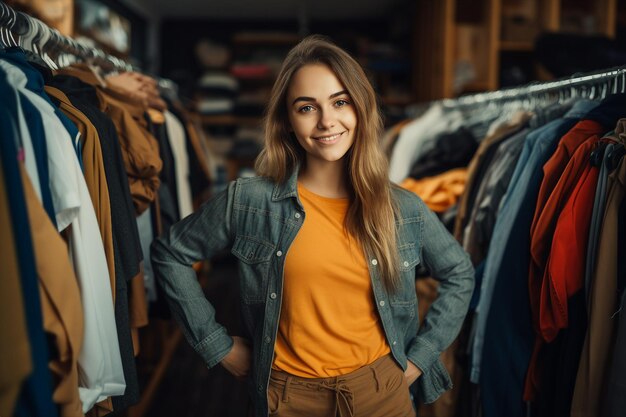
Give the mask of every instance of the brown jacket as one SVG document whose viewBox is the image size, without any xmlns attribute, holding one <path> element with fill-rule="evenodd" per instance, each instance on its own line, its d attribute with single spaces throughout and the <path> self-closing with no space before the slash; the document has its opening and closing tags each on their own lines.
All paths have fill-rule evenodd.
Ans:
<svg viewBox="0 0 626 417">
<path fill-rule="evenodd" d="M 125 166 L 129 181 L 130 189 L 137 215 L 141 214 L 157 196 L 157 191 L 160 185 L 159 174 L 162 168 L 162 162 L 159 155 L 158 141 L 149 132 L 147 122 L 145 118 L 146 106 L 142 103 L 131 99 L 125 92 L 102 86 L 100 82 L 87 66 L 79 64 L 59 70 L 59 73 L 74 76 L 91 85 L 96 87 L 101 110 L 109 116 L 115 125 L 119 137 Z"/>
<path fill-rule="evenodd" d="M 626 164 L 622 161 L 618 168 L 610 174 L 608 178 L 606 206 L 597 248 L 597 257 L 591 284 L 588 309 L 589 323 L 579 365 L 571 410 L 571 417 L 601 416 L 601 393 L 607 391 L 605 385 L 608 380 L 608 367 L 610 363 L 610 354 L 616 331 L 617 318 L 614 314 L 618 303 L 617 297 L 618 261 L 618 219 L 619 207 L 625 195 L 626 173 Z M 626 145 L 626 119 L 621 119 L 618 123 L 615 134 L 608 137 Z"/>
<path fill-rule="evenodd" d="M 4 176 L 4 172 L 0 163 L 0 248 L 0 274 L 2 278 L 0 282 L 0 333 L 3 341 L 0 345 L 0 405 L 0 416 L 7 416 L 12 415 L 22 383 L 32 371 L 32 364 L 30 346 L 27 332 L 20 272 L 15 244 L 12 222 L 9 213 L 9 197 L 7 193 Z"/>
</svg>

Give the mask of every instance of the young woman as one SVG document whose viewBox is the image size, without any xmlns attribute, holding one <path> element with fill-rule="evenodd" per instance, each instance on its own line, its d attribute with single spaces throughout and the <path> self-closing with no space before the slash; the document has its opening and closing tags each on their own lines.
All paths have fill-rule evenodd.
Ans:
<svg viewBox="0 0 626 417">
<path fill-rule="evenodd" d="M 394 186 L 387 179 L 387 162 L 379 146 L 382 124 L 374 92 L 359 64 L 344 51 L 321 37 L 311 36 L 302 41 L 287 55 L 274 86 L 265 122 L 265 147 L 257 160 L 258 177 L 236 180 L 223 192 L 176 225 L 152 246 L 152 261 L 174 313 L 190 343 L 210 367 L 219 364 L 249 383 L 255 416 L 317 416 L 402 417 L 415 415 L 408 388 L 415 381 L 419 400 L 430 403 L 451 386 L 449 376 L 439 360 L 440 353 L 455 339 L 466 313 L 473 286 L 473 268 L 465 253 L 418 196 Z M 215 311 L 204 296 L 190 265 L 228 246 L 238 259 L 242 309 L 248 338 L 232 337 L 215 320 Z M 439 294 L 418 332 L 415 268 L 420 262 L 441 282 Z"/>
</svg>

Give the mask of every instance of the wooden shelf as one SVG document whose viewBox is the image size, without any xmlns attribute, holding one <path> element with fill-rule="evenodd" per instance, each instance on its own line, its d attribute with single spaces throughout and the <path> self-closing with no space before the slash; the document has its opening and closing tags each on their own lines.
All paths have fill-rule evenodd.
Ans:
<svg viewBox="0 0 626 417">
<path fill-rule="evenodd" d="M 526 51 L 530 52 L 534 50 L 534 43 L 531 41 L 500 41 L 499 46 L 500 51 Z"/>
</svg>

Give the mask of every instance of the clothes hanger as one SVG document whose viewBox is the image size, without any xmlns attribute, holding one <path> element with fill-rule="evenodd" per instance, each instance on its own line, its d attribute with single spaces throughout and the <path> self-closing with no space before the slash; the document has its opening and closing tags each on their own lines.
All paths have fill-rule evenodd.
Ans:
<svg viewBox="0 0 626 417">
<path fill-rule="evenodd" d="M 15 39 L 13 35 L 12 30 L 17 20 L 17 16 L 15 11 L 7 6 L 4 2 L 1 2 L 0 5 L 2 5 L 2 19 L 5 23 L 0 31 L 1 40 L 5 48 L 15 47 L 19 47 L 18 43 Z"/>
</svg>

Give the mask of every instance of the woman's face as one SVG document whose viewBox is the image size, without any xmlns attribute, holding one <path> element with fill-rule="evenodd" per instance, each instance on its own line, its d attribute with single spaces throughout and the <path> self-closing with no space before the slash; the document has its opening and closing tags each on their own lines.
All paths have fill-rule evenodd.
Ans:
<svg viewBox="0 0 626 417">
<path fill-rule="evenodd" d="M 356 110 L 348 93 L 330 68 L 323 64 L 310 64 L 302 67 L 294 74 L 287 92 L 287 111 L 291 128 L 297 139 L 306 152 L 308 162 L 322 162 L 333 163 L 341 160 L 353 144 L 357 120 Z"/>
</svg>

